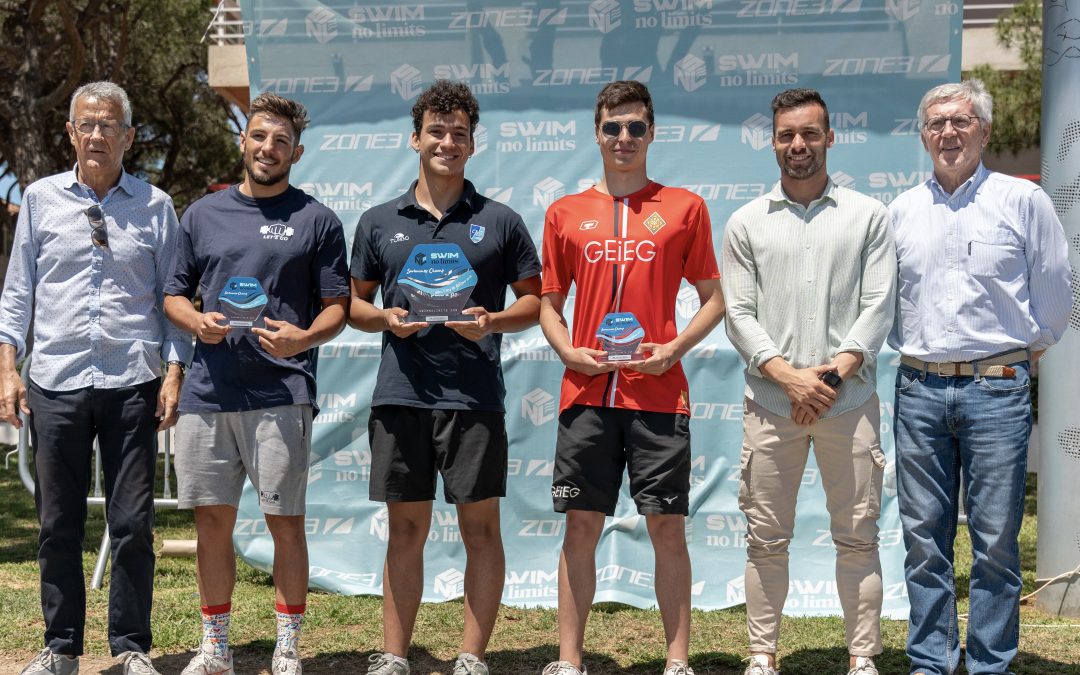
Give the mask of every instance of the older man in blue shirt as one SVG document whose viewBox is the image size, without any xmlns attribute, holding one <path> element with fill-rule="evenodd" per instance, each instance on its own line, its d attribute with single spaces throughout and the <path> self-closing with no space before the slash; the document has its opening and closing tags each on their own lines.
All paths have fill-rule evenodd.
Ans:
<svg viewBox="0 0 1080 675">
<path fill-rule="evenodd" d="M 191 339 L 167 321 L 161 309 L 163 286 L 171 269 L 178 222 L 168 195 L 123 171 L 122 158 L 134 139 L 129 98 L 118 85 L 99 81 L 80 87 L 73 96 L 66 130 L 78 156 L 75 169 L 34 182 L 25 190 L 0 307 L 0 418 L 20 428 L 19 412 L 28 413 L 36 473 L 35 499 L 40 524 L 39 555 L 45 648 L 22 670 L 22 675 L 74 675 L 84 646 L 85 596 L 82 551 L 94 437 L 101 449 L 112 560 L 109 603 L 109 644 L 125 675 L 156 675 L 150 660 L 153 575 L 153 492 L 156 464 L 156 432 L 174 424 L 183 368 L 192 355 Z M 24 387 L 15 364 L 26 352 L 25 337 L 33 318 L 34 352 L 28 388 Z"/>
<path fill-rule="evenodd" d="M 980 158 L 990 136 L 993 101 L 978 79 L 932 88 L 923 98 L 918 111 L 922 141 L 934 164 L 933 178 L 901 195 L 891 205 L 899 266 L 898 309 L 889 343 L 902 354 L 896 385 L 896 446 L 899 504 L 907 551 L 905 574 L 911 606 L 908 646 L 912 674 L 951 675 L 959 668 L 960 648 L 954 585 L 953 554 L 961 479 L 973 551 L 966 658 L 969 675 L 1006 674 L 1018 648 L 1021 580 L 1017 537 L 1023 516 L 1027 448 L 1031 427 L 1029 367 L 1063 335 L 1071 307 L 1070 274 L 1063 228 L 1047 195 L 1033 183 L 987 170 Z"/>
</svg>

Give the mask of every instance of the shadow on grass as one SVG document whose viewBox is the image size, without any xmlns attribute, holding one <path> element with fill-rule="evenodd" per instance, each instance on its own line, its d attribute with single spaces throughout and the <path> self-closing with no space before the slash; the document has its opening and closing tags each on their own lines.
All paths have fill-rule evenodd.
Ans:
<svg viewBox="0 0 1080 675">
<path fill-rule="evenodd" d="M 39 528 L 32 494 L 24 486 L 14 463 L 5 471 L 0 471 L 0 503 L 3 507 L 4 517 L 0 522 L 0 563 L 12 563 L 37 561 Z M 105 527 L 104 510 L 100 507 L 88 507 L 83 551 L 97 553 Z M 159 509 L 155 515 L 155 530 L 191 528 L 193 517 L 191 511 L 180 511 L 173 509 Z M 159 459 L 156 494 L 161 496 L 163 481 L 163 469 Z M 171 494 L 176 494 L 175 485 Z M 1 450 L 11 446 L 0 446 Z"/>
</svg>

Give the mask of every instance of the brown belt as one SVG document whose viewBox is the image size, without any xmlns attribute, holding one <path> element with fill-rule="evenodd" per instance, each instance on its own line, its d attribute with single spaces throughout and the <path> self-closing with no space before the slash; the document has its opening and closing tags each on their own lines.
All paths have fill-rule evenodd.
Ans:
<svg viewBox="0 0 1080 675">
<path fill-rule="evenodd" d="M 978 374 L 983 377 L 1014 377 L 1015 369 L 1009 366 L 1029 360 L 1029 353 L 1026 349 L 1022 349 L 991 356 L 986 358 L 968 362 L 928 362 L 906 355 L 901 355 L 901 363 L 909 367 L 942 377 L 971 377 L 976 375 L 976 368 L 978 368 Z"/>
</svg>

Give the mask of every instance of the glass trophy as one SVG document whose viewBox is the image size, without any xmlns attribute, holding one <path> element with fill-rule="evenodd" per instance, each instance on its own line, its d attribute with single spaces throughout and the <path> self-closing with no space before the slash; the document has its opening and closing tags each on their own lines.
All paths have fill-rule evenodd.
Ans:
<svg viewBox="0 0 1080 675">
<path fill-rule="evenodd" d="M 477 282 L 477 276 L 461 248 L 453 243 L 423 244 L 415 246 L 398 276 L 397 283 L 409 300 L 407 322 L 443 323 L 449 321 L 476 321 L 476 316 L 462 313 L 470 299 L 472 291 Z"/>
<path fill-rule="evenodd" d="M 219 295 L 220 310 L 226 317 L 229 327 L 249 328 L 256 325 L 262 325 L 260 320 L 268 300 L 262 287 L 257 279 L 248 277 L 232 277 L 226 283 Z"/>
<path fill-rule="evenodd" d="M 645 336 L 644 330 L 633 313 L 609 313 L 602 320 L 595 336 L 599 339 L 601 350 L 605 351 L 608 355 L 595 358 L 598 363 L 618 363 L 644 361 L 644 355 L 637 350 Z"/>
</svg>

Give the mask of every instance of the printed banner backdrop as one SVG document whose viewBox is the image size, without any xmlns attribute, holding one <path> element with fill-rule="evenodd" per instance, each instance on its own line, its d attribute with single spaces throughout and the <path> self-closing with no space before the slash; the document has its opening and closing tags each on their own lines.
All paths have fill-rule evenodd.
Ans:
<svg viewBox="0 0 1080 675">
<path fill-rule="evenodd" d="M 417 174 L 417 159 L 408 146 L 411 106 L 420 91 L 438 77 L 468 81 L 482 104 L 476 151 L 466 173 L 481 192 L 518 210 L 539 245 L 545 209 L 556 199 L 592 185 L 602 171 L 593 133 L 593 102 L 602 84 L 619 79 L 640 79 L 653 93 L 658 127 L 650 155 L 650 177 L 700 193 L 710 208 L 716 244 L 732 211 L 771 188 L 779 173 L 770 145 L 770 100 L 777 91 L 796 85 L 818 88 L 828 102 L 837 140 L 828 158 L 833 180 L 886 201 L 928 177 L 931 167 L 918 139 L 915 111 L 922 94 L 933 85 L 960 78 L 961 3 L 929 0 L 599 0 L 393 3 L 244 0 L 242 4 L 253 96 L 265 90 L 302 100 L 310 109 L 313 125 L 304 135 L 305 153 L 292 181 L 337 211 L 350 238 L 363 210 L 401 195 Z M 349 594 L 379 594 L 388 527 L 386 507 L 367 501 L 370 458 L 365 426 L 380 352 L 380 336 L 349 330 L 319 351 L 319 415 L 315 420 L 307 521 L 313 587 Z M 501 522 L 508 560 L 503 602 L 523 606 L 556 606 L 558 556 L 565 519 L 551 510 L 550 489 L 561 365 L 536 328 L 504 337 L 503 347 L 511 460 Z M 742 363 L 720 327 L 684 359 L 692 395 L 693 483 L 687 532 L 693 564 L 693 603 L 701 609 L 742 604 L 745 521 L 737 506 L 743 389 Z M 839 614 L 833 550 L 818 472 L 811 457 L 801 487 L 787 614 Z M 654 561 L 645 526 L 624 487 L 616 516 L 608 520 L 598 548 L 596 600 L 654 607 Z M 883 445 L 889 458 L 881 523 L 886 615 L 900 619 L 908 613 L 902 573 L 903 547 L 896 505 L 891 429 L 895 354 L 886 354 L 879 369 Z M 436 501 L 426 553 L 424 601 L 442 601 L 462 595 L 465 561 L 454 507 Z M 234 539 L 238 550 L 254 566 L 270 570 L 273 546 L 251 491 L 245 493 Z M 677 299 L 681 328 L 699 307 L 695 291 L 685 285 Z"/>
</svg>

